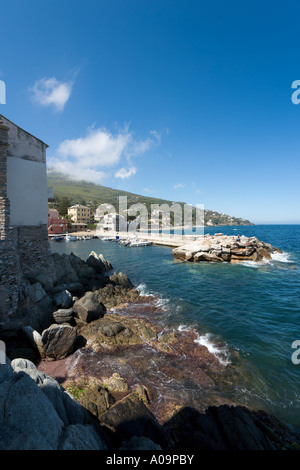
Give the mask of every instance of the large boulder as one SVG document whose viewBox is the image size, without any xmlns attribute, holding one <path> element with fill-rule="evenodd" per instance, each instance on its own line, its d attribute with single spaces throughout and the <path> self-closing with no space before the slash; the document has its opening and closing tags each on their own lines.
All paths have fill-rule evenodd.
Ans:
<svg viewBox="0 0 300 470">
<path fill-rule="evenodd" d="M 62 436 L 61 441 L 59 446 L 59 450 L 93 450 L 91 451 L 107 450 L 107 446 L 103 440 L 96 431 L 94 426 L 88 425 L 77 424 L 68 426 Z"/>
<path fill-rule="evenodd" d="M 11 363 L 7 360 L 6 365 L 0 368 L 0 379 L 2 379 L 0 390 L 0 420 L 1 424 L 0 439 L 0 450 L 105 450 L 111 446 L 108 438 L 90 413 L 65 391 L 55 380 L 38 370 L 34 364 L 23 359 L 16 359 Z"/>
<path fill-rule="evenodd" d="M 43 347 L 46 358 L 51 359 L 60 359 L 64 358 L 70 354 L 74 349 L 75 344 L 77 339 L 77 329 L 69 325 L 60 325 L 54 324 L 45 330 L 44 330 L 41 336 Z"/>
<path fill-rule="evenodd" d="M 82 298 L 78 300 L 74 303 L 73 308 L 76 313 L 78 318 L 84 322 L 88 323 L 97 319 L 104 316 L 106 310 L 103 304 L 100 302 L 98 300 L 97 294 L 93 292 L 87 292 Z"/>
<path fill-rule="evenodd" d="M 43 372 L 39 371 L 34 364 L 30 361 L 18 358 L 20 359 L 15 359 L 11 362 L 11 366 L 14 372 L 24 372 L 31 377 L 46 396 L 52 404 L 61 420 L 62 420 L 65 426 L 78 423 L 83 424 L 87 424 L 91 423 L 91 418 L 88 412 L 76 401 L 74 397 L 61 387 L 57 381 Z"/>
<path fill-rule="evenodd" d="M 1 426 L 0 449 L 13 450 L 21 450 L 25 449 L 38 450 L 53 450 L 57 448 L 60 436 L 63 429 L 63 423 L 56 412 L 49 400 L 32 379 L 25 372 L 20 372 L 15 374 L 8 380 L 2 383 L 0 389 L 0 418 Z"/>
<path fill-rule="evenodd" d="M 70 292 L 66 290 L 63 290 L 59 292 L 54 294 L 53 297 L 53 302 L 56 308 L 68 309 L 72 304 L 72 296 Z"/>
<path fill-rule="evenodd" d="M 77 282 L 79 281 L 78 275 L 72 264 L 72 256 L 64 254 L 60 255 L 57 253 L 52 253 L 52 258 L 56 274 L 57 282 L 55 283 L 59 284 Z M 81 262 L 80 258 L 78 258 Z"/>
<path fill-rule="evenodd" d="M 68 308 L 70 309 L 60 309 L 54 312 L 53 315 L 55 322 L 59 324 L 68 323 L 72 322 L 74 318 L 74 312 L 73 308 Z"/>
<path fill-rule="evenodd" d="M 106 271 L 106 267 L 104 263 L 100 257 L 93 251 L 92 251 L 89 256 L 87 260 L 87 264 L 93 268 L 94 268 L 97 273 L 100 274 Z"/>
<path fill-rule="evenodd" d="M 98 418 L 108 409 L 115 403 L 115 399 L 103 384 L 99 383 L 92 384 L 83 391 L 80 396 L 80 404 L 84 406 L 88 411 Z"/>
<path fill-rule="evenodd" d="M 110 281 L 114 284 L 116 285 L 120 285 L 128 289 L 134 288 L 133 287 L 133 285 L 127 275 L 120 272 L 119 274 L 115 273 L 109 277 Z"/>
</svg>

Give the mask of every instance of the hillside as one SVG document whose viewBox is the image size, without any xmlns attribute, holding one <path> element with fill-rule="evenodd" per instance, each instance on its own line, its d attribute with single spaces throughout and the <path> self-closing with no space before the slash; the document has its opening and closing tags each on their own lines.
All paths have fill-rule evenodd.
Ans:
<svg viewBox="0 0 300 470">
<path fill-rule="evenodd" d="M 48 187 L 53 189 L 55 202 L 65 197 L 69 199 L 72 205 L 78 203 L 85 205 L 90 206 L 92 210 L 95 210 L 99 204 L 112 204 L 117 210 L 119 203 L 119 196 L 127 196 L 127 203 L 129 208 L 133 204 L 140 203 L 145 204 L 150 214 L 151 204 L 166 204 L 171 205 L 174 201 L 145 196 L 111 188 L 85 181 L 75 181 L 62 174 L 53 173 L 48 175 Z M 253 225 L 250 221 L 205 209 L 205 225 Z M 181 201 L 175 201 L 183 206 L 184 202 Z"/>
</svg>

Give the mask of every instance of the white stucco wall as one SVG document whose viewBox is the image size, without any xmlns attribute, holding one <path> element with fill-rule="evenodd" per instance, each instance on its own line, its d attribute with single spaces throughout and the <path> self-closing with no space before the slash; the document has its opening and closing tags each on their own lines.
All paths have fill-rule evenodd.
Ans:
<svg viewBox="0 0 300 470">
<path fill-rule="evenodd" d="M 8 157 L 13 156 L 11 157 L 26 159 L 28 160 L 41 162 L 46 163 L 46 144 L 41 141 L 22 129 L 15 125 L 5 118 L 3 116 L 3 121 L 5 125 L 9 127 L 8 136 L 8 141 L 9 145 L 7 153 Z"/>
<path fill-rule="evenodd" d="M 7 195 L 10 201 L 10 225 L 15 226 L 47 224 L 48 208 L 47 185 L 46 164 L 34 161 L 25 160 L 20 158 L 9 157 L 7 160 Z"/>
</svg>

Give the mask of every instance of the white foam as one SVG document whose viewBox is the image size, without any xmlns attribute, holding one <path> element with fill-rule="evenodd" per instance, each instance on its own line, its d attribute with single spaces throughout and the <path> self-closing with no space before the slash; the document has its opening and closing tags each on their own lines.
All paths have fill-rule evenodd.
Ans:
<svg viewBox="0 0 300 470">
<path fill-rule="evenodd" d="M 170 301 L 170 299 L 167 299 L 162 298 L 158 299 L 155 303 L 155 305 L 157 308 L 161 308 L 163 311 L 167 311 L 168 309 L 168 305 Z"/>
<path fill-rule="evenodd" d="M 290 263 L 294 262 L 290 259 L 291 254 L 286 252 L 280 253 L 271 253 L 271 260 L 267 259 L 264 259 L 258 262 L 250 260 L 248 261 L 241 261 L 240 263 L 236 263 L 235 265 L 239 265 L 240 264 L 244 266 L 255 268 L 258 268 L 266 265 L 271 264 L 275 261 L 275 262 L 286 263 Z"/>
<path fill-rule="evenodd" d="M 193 341 L 200 345 L 205 346 L 211 354 L 212 354 L 218 359 L 221 364 L 226 365 L 230 364 L 229 355 L 228 351 L 225 348 L 221 349 L 216 346 L 211 339 L 211 333 L 207 333 L 203 335 L 197 335 L 197 338 Z"/>
<path fill-rule="evenodd" d="M 143 283 L 139 284 L 136 288 L 136 289 L 139 293 L 141 296 L 145 296 L 149 297 L 147 296 L 155 297 L 155 295 L 154 294 L 149 292 L 148 290 L 147 292 L 147 288 L 146 284 Z"/>
<path fill-rule="evenodd" d="M 294 262 L 290 259 L 290 253 L 286 252 L 280 253 L 276 252 L 271 255 L 272 259 L 272 260 L 277 261 L 283 263 L 290 263 Z"/>
<path fill-rule="evenodd" d="M 178 331 L 182 332 L 185 331 L 189 331 L 192 329 L 186 325 L 179 325 L 178 330 Z"/>
</svg>

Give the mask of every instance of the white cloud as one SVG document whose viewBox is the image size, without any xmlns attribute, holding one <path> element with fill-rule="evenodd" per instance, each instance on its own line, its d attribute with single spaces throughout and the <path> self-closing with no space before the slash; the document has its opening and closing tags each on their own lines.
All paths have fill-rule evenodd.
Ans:
<svg viewBox="0 0 300 470">
<path fill-rule="evenodd" d="M 115 174 L 115 177 L 118 178 L 125 179 L 130 177 L 131 176 L 136 174 L 137 170 L 135 167 L 132 167 L 127 170 L 124 168 L 119 169 Z"/>
<path fill-rule="evenodd" d="M 88 181 L 95 183 L 100 183 L 106 178 L 107 174 L 100 170 L 92 168 L 85 168 L 74 164 L 70 161 L 64 161 L 54 158 L 49 159 L 48 170 L 49 173 L 55 172 L 62 173 L 66 175 L 71 179 L 79 181 L 83 180 Z"/>
<path fill-rule="evenodd" d="M 158 144 L 158 137 L 151 132 L 152 137 L 142 140 L 137 141 L 127 127 L 114 134 L 105 129 L 90 129 L 85 137 L 80 137 L 76 139 L 67 139 L 60 144 L 57 150 L 57 155 L 52 157 L 48 157 L 48 167 L 50 171 L 60 172 L 68 175 L 74 179 L 84 179 L 94 182 L 102 182 L 103 179 L 110 176 L 107 172 L 108 168 L 115 167 L 123 161 L 126 165 L 114 171 L 114 176 L 117 178 L 125 179 L 136 174 L 137 168 L 130 161 L 131 157 L 141 155 L 151 149 L 151 147 Z M 102 168 L 106 168 L 105 173 Z"/>
<path fill-rule="evenodd" d="M 52 106 L 57 111 L 62 111 L 65 105 L 70 98 L 73 86 L 73 82 L 59 82 L 56 78 L 52 77 L 53 78 L 43 78 L 35 82 L 34 86 L 30 89 L 33 94 L 33 99 L 41 105 L 46 106 Z"/>
<path fill-rule="evenodd" d="M 175 189 L 184 188 L 185 186 L 186 185 L 182 183 L 178 183 L 174 185 L 173 188 Z"/>
<path fill-rule="evenodd" d="M 101 166 L 111 166 L 119 162 L 123 153 L 129 144 L 131 139 L 131 134 L 125 131 L 114 136 L 108 131 L 100 129 L 90 131 L 90 132 L 86 137 L 70 140 L 66 140 L 59 145 L 58 153 L 65 158 L 73 157 L 80 166 L 90 167 Z"/>
<path fill-rule="evenodd" d="M 128 160 L 129 162 L 132 156 L 133 157 L 141 155 L 145 153 L 154 147 L 160 145 L 161 141 L 161 137 L 159 133 L 158 134 L 155 130 L 151 130 L 153 131 L 150 131 L 151 136 L 144 140 L 137 141 L 137 140 L 132 139 L 131 145 L 129 147 L 126 152 L 126 156 Z"/>
</svg>

